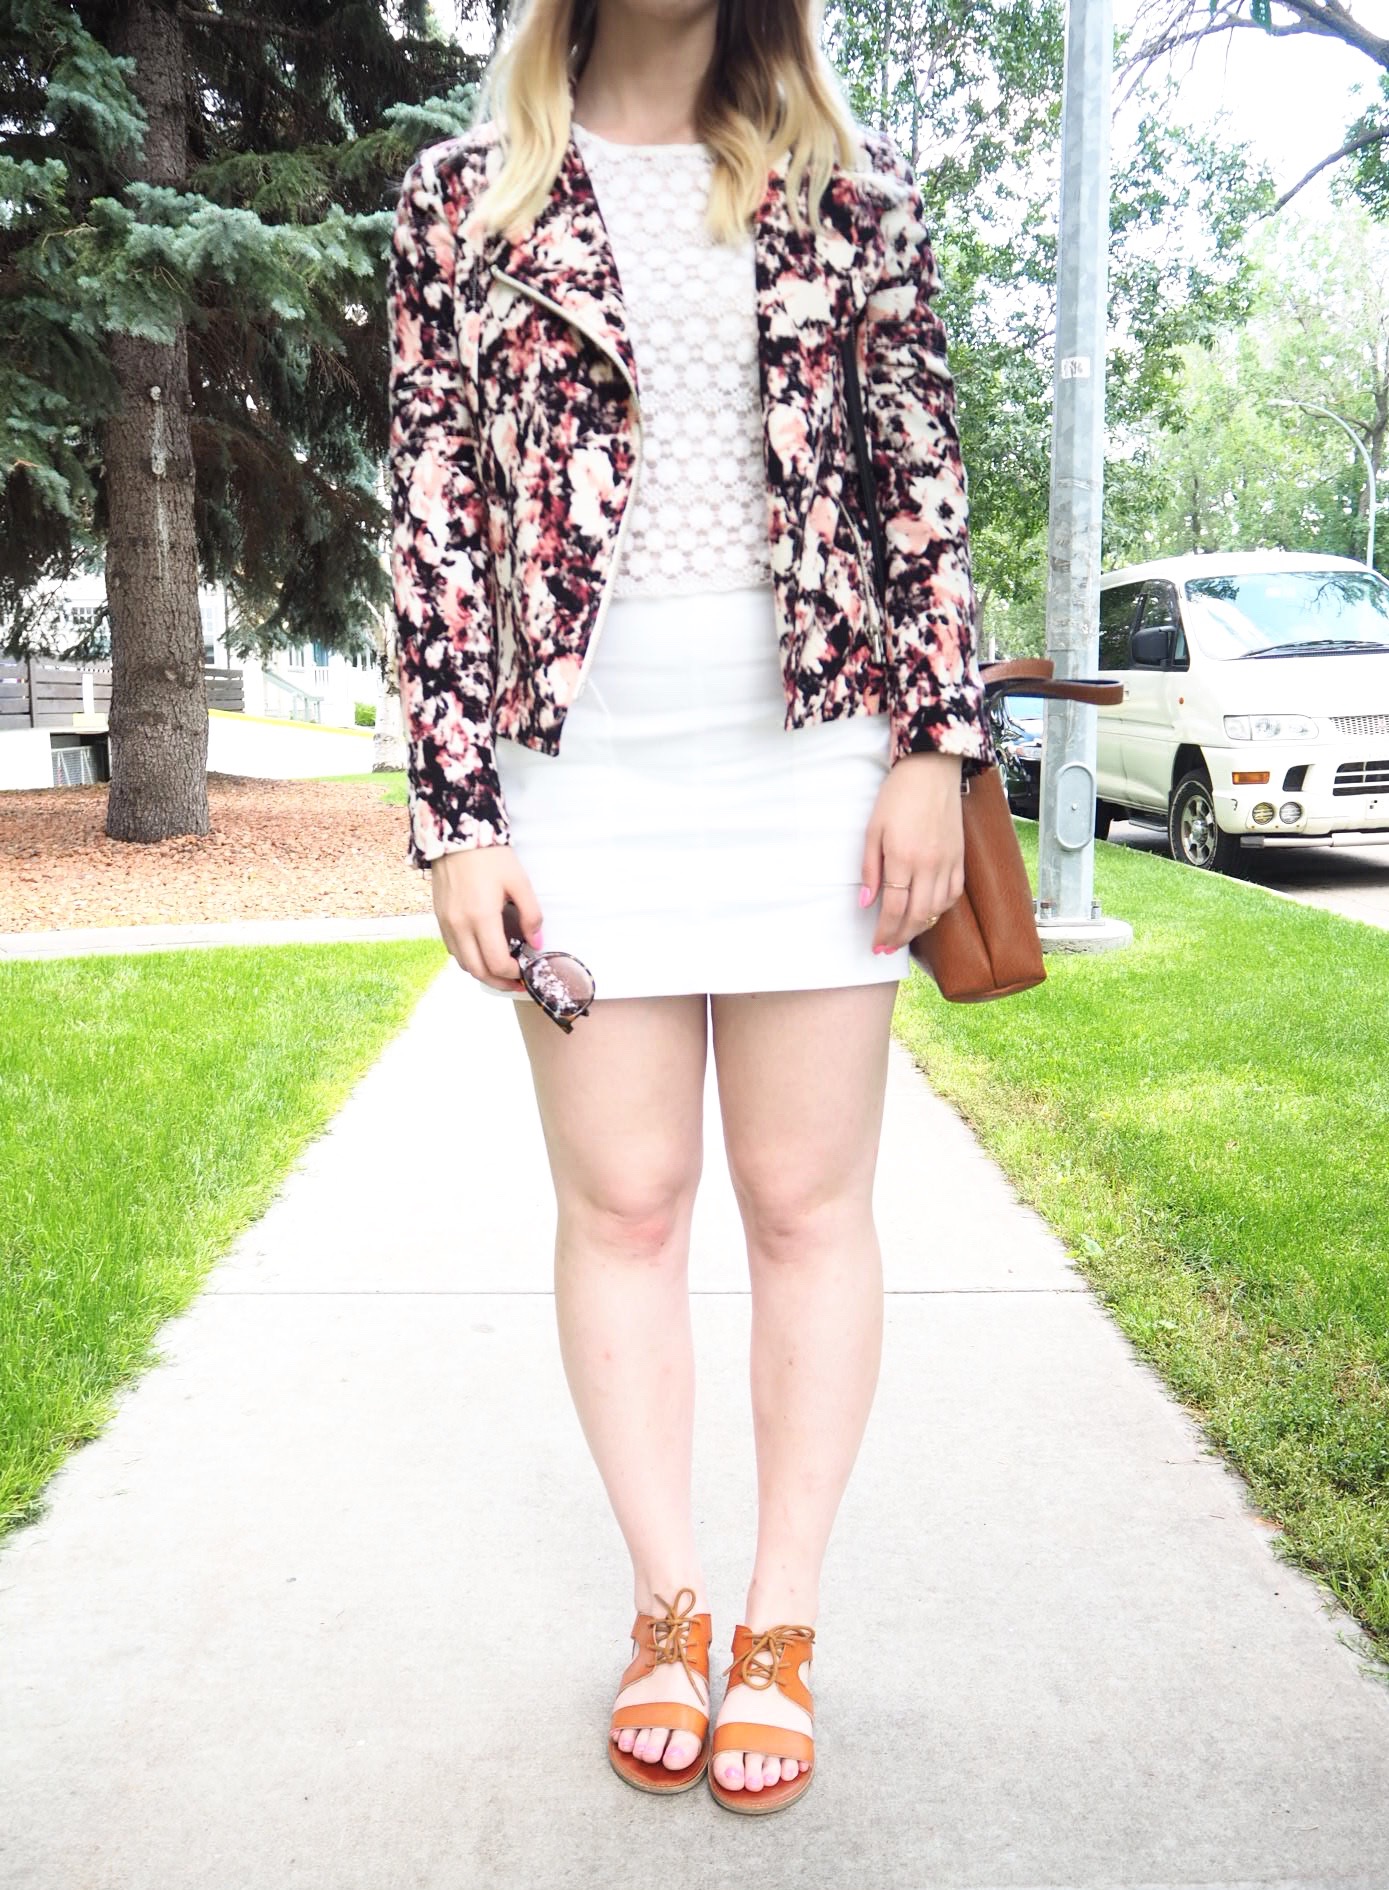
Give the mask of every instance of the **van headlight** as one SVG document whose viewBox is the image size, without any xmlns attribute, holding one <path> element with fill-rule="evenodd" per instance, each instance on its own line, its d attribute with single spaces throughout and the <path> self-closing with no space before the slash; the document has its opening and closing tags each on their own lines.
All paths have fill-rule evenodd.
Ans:
<svg viewBox="0 0 1389 1890">
<path fill-rule="evenodd" d="M 1227 715 L 1222 719 L 1227 738 L 1238 741 L 1286 740 L 1317 740 L 1318 724 L 1308 716 L 1292 715 L 1273 716 L 1261 715 L 1249 716 Z"/>
</svg>

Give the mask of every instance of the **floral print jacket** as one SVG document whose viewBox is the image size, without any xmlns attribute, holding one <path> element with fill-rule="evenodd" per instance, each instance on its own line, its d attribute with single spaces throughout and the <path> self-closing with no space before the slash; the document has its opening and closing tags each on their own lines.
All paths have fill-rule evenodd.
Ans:
<svg viewBox="0 0 1389 1890">
<path fill-rule="evenodd" d="M 472 208 L 502 159 L 497 127 L 490 120 L 418 153 L 401 186 L 388 263 L 391 557 L 402 711 L 408 751 L 410 862 L 422 868 L 447 851 L 510 841 L 493 748 L 498 733 L 552 755 L 597 643 L 639 462 L 640 386 L 615 260 L 591 181 L 572 133 L 546 205 L 520 236 L 483 229 Z M 815 229 L 791 222 L 783 156 L 773 168 L 753 227 L 770 555 L 789 730 L 849 713 L 889 712 L 892 758 L 934 748 L 961 756 L 965 780 L 995 760 L 977 659 L 966 489 L 943 326 L 931 305 L 940 284 L 918 184 L 889 137 L 860 125 L 861 168 L 836 167 Z M 887 547 L 887 595 L 877 598 L 843 387 L 839 337 L 854 325 L 876 491 Z"/>
</svg>

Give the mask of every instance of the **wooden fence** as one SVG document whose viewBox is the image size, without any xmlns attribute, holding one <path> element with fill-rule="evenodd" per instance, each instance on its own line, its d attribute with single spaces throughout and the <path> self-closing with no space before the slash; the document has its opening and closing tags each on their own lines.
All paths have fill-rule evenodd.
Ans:
<svg viewBox="0 0 1389 1890">
<path fill-rule="evenodd" d="M 23 728 L 71 728 L 73 715 L 86 711 L 104 716 L 109 712 L 112 685 L 110 663 L 75 664 L 40 658 L 0 659 L 0 732 Z M 204 670 L 209 708 L 244 712 L 243 674 L 239 669 L 208 667 Z M 84 692 L 83 675 L 90 676 L 90 692 Z"/>
</svg>

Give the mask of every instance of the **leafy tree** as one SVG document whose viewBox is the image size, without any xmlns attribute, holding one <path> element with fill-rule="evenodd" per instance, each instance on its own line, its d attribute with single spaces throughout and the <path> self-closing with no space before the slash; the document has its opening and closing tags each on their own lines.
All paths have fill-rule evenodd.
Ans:
<svg viewBox="0 0 1389 1890">
<path fill-rule="evenodd" d="M 1297 42 L 1312 38 L 1336 41 L 1364 57 L 1380 71 L 1377 100 L 1348 126 L 1342 142 L 1271 203 L 1270 212 L 1280 210 L 1315 177 L 1331 167 L 1344 166 L 1350 187 L 1379 218 L 1389 217 L 1389 36 L 1372 28 L 1365 17 L 1374 8 L 1383 27 L 1383 0 L 1306 0 L 1263 0 L 1262 8 L 1253 0 L 1141 0 L 1131 38 L 1133 48 L 1124 68 L 1142 79 L 1185 47 L 1195 54 L 1204 42 L 1236 38 L 1255 31 L 1289 42 L 1289 57 L 1296 57 Z"/>
<path fill-rule="evenodd" d="M 22 649 L 53 583 L 105 554 L 112 662 L 110 835 L 139 841 L 208 830 L 205 771 L 207 729 L 198 580 L 226 578 L 247 639 L 266 649 L 310 639 L 350 647 L 386 594 L 379 471 L 385 448 L 383 277 L 390 208 L 403 166 L 420 144 L 463 123 L 474 62 L 432 32 L 426 0 L 263 0 L 214 6 L 206 0 L 0 0 L 0 177 L 7 214 L 0 228 L 0 426 L 0 621 L 8 650 Z"/>
<path fill-rule="evenodd" d="M 938 305 L 948 333 L 970 489 L 974 562 L 986 647 L 1031 654 L 1042 650 L 1053 399 L 1064 9 L 1058 0 L 829 0 L 825 40 L 859 115 L 891 131 L 915 162 L 944 284 Z M 1135 427 L 1177 419 L 1185 351 L 1243 323 L 1250 305 L 1252 271 L 1241 246 L 1247 229 L 1272 200 L 1272 182 L 1249 154 L 1182 126 L 1168 91 L 1156 84 L 1127 156 L 1112 174 L 1106 417 L 1122 474 L 1125 436 Z M 1106 505 L 1146 522 L 1143 488 L 1107 477 Z M 1127 42 L 1117 35 L 1116 66 Z"/>
<path fill-rule="evenodd" d="M 1146 514 L 1113 549 L 1123 562 L 1165 551 L 1207 551 L 1274 546 L 1363 557 L 1367 538 L 1368 488 L 1362 463 L 1337 424 L 1316 413 L 1277 404 L 1280 400 L 1311 401 L 1340 415 L 1364 443 L 1378 472 L 1389 427 L 1389 238 L 1362 209 L 1327 228 L 1321 219 L 1280 220 L 1251 245 L 1251 260 L 1259 272 L 1254 311 L 1247 326 L 1220 338 L 1211 350 L 1187 349 L 1180 416 L 1140 441 L 1131 469 L 1146 491 Z"/>
</svg>

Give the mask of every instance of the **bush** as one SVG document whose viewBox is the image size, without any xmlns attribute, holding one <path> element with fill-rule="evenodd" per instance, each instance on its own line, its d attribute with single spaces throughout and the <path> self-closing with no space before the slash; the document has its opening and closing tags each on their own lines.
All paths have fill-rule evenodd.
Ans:
<svg viewBox="0 0 1389 1890">
<path fill-rule="evenodd" d="M 374 704 L 358 702 L 355 706 L 355 725 L 363 727 L 374 727 L 376 722 L 376 709 Z"/>
</svg>

